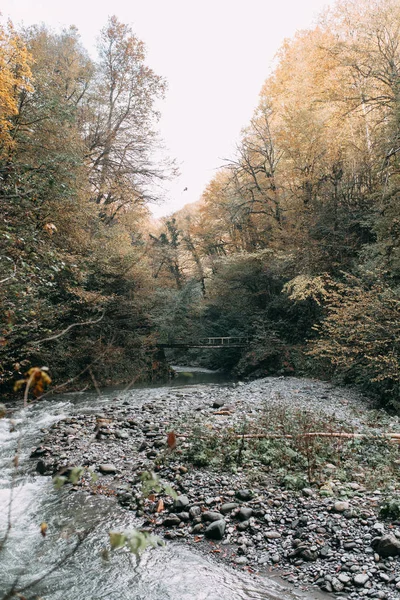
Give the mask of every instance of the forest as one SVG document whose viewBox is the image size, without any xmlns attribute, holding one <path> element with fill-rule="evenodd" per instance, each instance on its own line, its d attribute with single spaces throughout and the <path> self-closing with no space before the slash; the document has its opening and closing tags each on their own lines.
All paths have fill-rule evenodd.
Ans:
<svg viewBox="0 0 400 600">
<path fill-rule="evenodd" d="M 175 175 L 174 161 L 160 158 L 156 103 L 166 93 L 167 83 L 146 65 L 146 48 L 130 27 L 112 16 L 100 33 L 97 60 L 92 59 L 81 43 L 75 26 L 56 33 L 42 26 L 16 30 L 11 23 L 0 28 L 0 365 L 0 387 L 7 394 L 31 367 L 48 366 L 54 389 L 151 380 L 167 376 L 171 360 L 230 370 L 242 377 L 273 375 L 308 375 L 360 386 L 391 410 L 400 409 L 400 3 L 395 0 L 341 0 L 319 17 L 318 25 L 285 41 L 263 86 L 254 115 L 243 132 L 234 155 L 225 161 L 198 201 L 157 222 L 151 217 L 150 206 L 157 201 L 160 182 Z M 252 339 L 247 350 L 202 352 L 197 350 L 165 357 L 156 344 L 167 339 L 244 335 Z"/>
</svg>

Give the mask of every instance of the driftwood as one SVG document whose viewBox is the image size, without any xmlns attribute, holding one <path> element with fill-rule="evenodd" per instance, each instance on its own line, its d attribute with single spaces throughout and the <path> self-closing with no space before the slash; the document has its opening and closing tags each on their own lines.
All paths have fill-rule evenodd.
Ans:
<svg viewBox="0 0 400 600">
<path fill-rule="evenodd" d="M 247 439 L 279 438 L 290 439 L 323 437 L 328 438 L 360 439 L 368 439 L 393 441 L 394 442 L 400 444 L 400 433 L 389 433 L 382 435 L 372 435 L 357 433 L 329 432 L 311 432 L 307 433 L 301 434 L 295 436 L 287 434 L 250 434 L 238 435 L 235 437 Z"/>
<path fill-rule="evenodd" d="M 328 438 L 351 439 L 369 439 L 394 442 L 400 445 L 400 433 L 389 433 L 382 435 L 372 435 L 357 433 L 329 432 L 310 432 L 308 433 L 298 434 L 298 435 L 266 433 L 262 434 L 236 434 L 234 439 L 300 439 L 314 438 L 321 437 Z M 176 434 L 176 437 L 181 438 L 188 438 L 192 436 L 186 434 Z M 197 439 L 209 439 L 205 436 L 197 436 Z"/>
</svg>

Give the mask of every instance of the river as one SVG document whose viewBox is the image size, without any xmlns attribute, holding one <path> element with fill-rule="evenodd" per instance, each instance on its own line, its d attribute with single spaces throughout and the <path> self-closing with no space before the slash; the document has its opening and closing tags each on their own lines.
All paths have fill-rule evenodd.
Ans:
<svg viewBox="0 0 400 600">
<path fill-rule="evenodd" d="M 182 544 L 170 543 L 163 547 L 146 551 L 139 560 L 124 551 L 114 552 L 107 561 L 101 556 L 108 543 L 108 530 L 132 528 L 139 524 L 131 512 L 123 510 L 113 499 L 66 490 L 56 491 L 50 478 L 33 474 L 34 462 L 29 459 L 30 452 L 39 443 L 44 430 L 57 420 L 78 412 L 97 412 L 101 406 L 115 400 L 116 389 L 103 391 L 100 399 L 92 392 L 60 395 L 14 414 L 15 430 L 10 432 L 10 420 L 0 420 L 0 526 L 4 532 L 8 522 L 8 509 L 11 495 L 11 528 L 8 539 L 0 555 L 0 600 L 4 599 L 16 578 L 20 588 L 43 576 L 42 582 L 23 593 L 27 600 L 94 600 L 107 599 L 130 600 L 248 600 L 274 599 L 291 600 L 300 596 L 273 579 L 253 576 L 220 564 Z M 184 368 L 179 370 L 178 377 L 167 385 L 174 386 L 204 384 L 214 385 L 227 383 L 222 374 Z M 51 568 L 68 550 L 73 542 L 73 530 L 93 527 L 93 531 L 73 557 L 52 573 L 46 575 Z M 133 405 L 146 394 L 149 402 L 155 391 L 154 386 L 144 390 L 118 391 L 118 402 L 129 402 Z M 20 462 L 17 473 L 11 464 L 18 442 L 20 446 Z M 46 538 L 40 535 L 41 522 L 47 523 L 48 528 Z M 313 594 L 301 597 L 317 597 Z"/>
</svg>

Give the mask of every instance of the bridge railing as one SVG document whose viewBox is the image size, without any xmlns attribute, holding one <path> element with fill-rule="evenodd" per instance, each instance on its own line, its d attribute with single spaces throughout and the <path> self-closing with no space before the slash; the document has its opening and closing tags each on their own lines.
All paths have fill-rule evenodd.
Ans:
<svg viewBox="0 0 400 600">
<path fill-rule="evenodd" d="M 170 336 L 167 341 L 160 340 L 159 345 L 166 347 L 220 347 L 243 347 L 249 344 L 250 340 L 249 336 L 219 336 L 213 337 L 191 338 L 173 338 Z"/>
<path fill-rule="evenodd" d="M 236 336 L 226 337 L 223 336 L 219 337 L 215 337 L 201 338 L 196 341 L 205 346 L 210 345 L 217 345 L 226 346 L 242 344 L 247 344 L 250 340 L 246 337 Z"/>
</svg>

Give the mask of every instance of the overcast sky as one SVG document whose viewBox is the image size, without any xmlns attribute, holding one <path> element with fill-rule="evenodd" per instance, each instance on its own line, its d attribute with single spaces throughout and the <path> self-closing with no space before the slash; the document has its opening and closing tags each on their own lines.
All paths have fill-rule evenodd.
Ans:
<svg viewBox="0 0 400 600">
<path fill-rule="evenodd" d="M 15 25 L 43 22 L 54 28 L 72 24 L 78 26 L 84 46 L 93 54 L 97 35 L 110 15 L 115 14 L 122 22 L 130 24 L 135 32 L 146 44 L 148 52 L 148 64 L 168 81 L 167 97 L 161 106 L 162 116 L 159 126 L 162 137 L 172 157 L 176 158 L 182 175 L 166 187 L 166 202 L 154 211 L 157 216 L 168 214 L 187 203 L 198 200 L 203 190 L 225 158 L 231 156 L 242 128 L 247 125 L 257 104 L 259 91 L 271 68 L 273 58 L 284 38 L 292 36 L 296 30 L 312 26 L 321 10 L 334 2 L 327 0 L 115 0 L 110 1 L 100 0 L 1 0 L 2 17 L 10 17 Z"/>
</svg>

